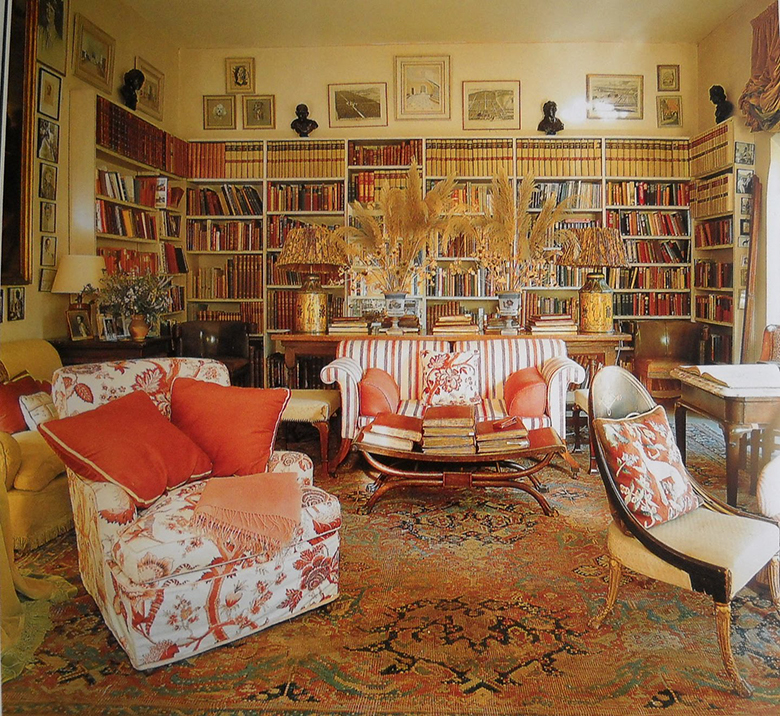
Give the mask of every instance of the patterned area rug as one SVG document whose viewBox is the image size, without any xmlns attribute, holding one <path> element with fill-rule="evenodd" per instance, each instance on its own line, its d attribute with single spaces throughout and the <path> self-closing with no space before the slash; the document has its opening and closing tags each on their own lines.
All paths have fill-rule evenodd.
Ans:
<svg viewBox="0 0 780 716">
<path fill-rule="evenodd" d="M 757 691 L 749 701 L 731 694 L 719 654 L 710 599 L 632 575 L 625 575 L 614 613 L 595 631 L 587 623 L 603 602 L 606 591 L 605 528 L 610 520 L 599 476 L 583 475 L 576 481 L 559 469 L 547 469 L 542 477 L 558 516 L 546 518 L 528 494 L 507 490 L 400 491 L 381 500 L 371 516 L 358 514 L 370 481 L 358 465 L 319 483 L 339 496 L 344 509 L 341 596 L 334 604 L 192 659 L 146 673 L 134 671 L 79 582 L 73 534 L 65 535 L 25 560 L 24 569 L 59 574 L 80 585 L 78 598 L 52 609 L 54 628 L 23 675 L 3 687 L 3 714 L 167 714 L 189 716 L 197 714 L 373 714 L 616 716 L 665 712 L 676 714 L 780 714 L 780 621 L 765 599 L 746 588 L 735 602 L 733 636 L 737 666 Z M 723 443 L 717 432 L 691 427 L 689 458 L 694 472 L 723 494 Z M 315 455 L 316 443 L 306 446 Z"/>
</svg>

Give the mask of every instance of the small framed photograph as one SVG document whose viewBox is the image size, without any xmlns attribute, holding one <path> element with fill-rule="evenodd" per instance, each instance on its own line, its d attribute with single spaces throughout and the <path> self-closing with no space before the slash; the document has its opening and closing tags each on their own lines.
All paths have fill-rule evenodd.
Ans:
<svg viewBox="0 0 780 716">
<path fill-rule="evenodd" d="M 53 267 L 56 265 L 57 249 L 57 237 L 43 235 L 41 238 L 40 265 L 43 267 Z"/>
<path fill-rule="evenodd" d="M 329 110 L 329 127 L 372 126 L 387 126 L 387 83 L 328 84 Z"/>
<path fill-rule="evenodd" d="M 74 49 L 73 56 L 74 74 L 101 90 L 110 93 L 113 85 L 113 69 L 115 49 L 116 44 L 114 39 L 82 15 L 77 13 L 75 17 Z"/>
<path fill-rule="evenodd" d="M 736 192 L 739 194 L 747 194 L 751 193 L 752 179 L 754 173 L 752 170 L 742 169 L 736 169 Z"/>
<path fill-rule="evenodd" d="M 52 268 L 40 268 L 39 289 L 40 292 L 51 292 L 54 279 L 56 274 L 56 270 Z"/>
<path fill-rule="evenodd" d="M 39 198 L 46 199 L 52 201 L 56 200 L 57 186 L 57 175 L 58 171 L 56 166 L 41 162 L 39 173 Z"/>
<path fill-rule="evenodd" d="M 466 81 L 462 82 L 463 100 L 463 130 L 514 129 L 520 129 L 520 81 L 494 81 Z"/>
<path fill-rule="evenodd" d="M 91 325 L 89 311 L 84 309 L 71 309 L 66 311 L 66 317 L 70 339 L 76 341 L 94 339 L 94 334 Z"/>
<path fill-rule="evenodd" d="M 734 162 L 736 164 L 750 165 L 751 166 L 755 164 L 755 144 L 737 141 L 735 141 Z"/>
<path fill-rule="evenodd" d="M 235 97 L 231 95 L 224 95 L 220 96 L 203 96 L 204 129 L 236 129 Z"/>
<path fill-rule="evenodd" d="M 136 55 L 135 60 L 135 69 L 139 69 L 144 75 L 144 82 L 137 94 L 138 100 L 138 109 L 162 121 L 163 117 L 164 74 L 142 58 Z"/>
<path fill-rule="evenodd" d="M 450 57 L 446 55 L 440 56 L 395 56 L 395 108 L 397 120 L 416 119 L 448 119 L 450 115 Z"/>
<path fill-rule="evenodd" d="M 38 61 L 51 67 L 61 75 L 66 75 L 66 63 L 68 20 L 68 0 L 39 0 L 36 49 Z"/>
<path fill-rule="evenodd" d="M 37 158 L 58 164 L 59 154 L 60 130 L 59 124 L 49 120 L 38 117 L 38 124 Z"/>
<path fill-rule="evenodd" d="M 245 129 L 275 129 L 275 95 L 253 95 L 253 96 L 243 96 L 243 125 Z"/>
<path fill-rule="evenodd" d="M 131 316 L 115 316 L 115 328 L 118 340 L 129 339 L 130 337 L 130 333 L 129 328 L 131 320 Z"/>
<path fill-rule="evenodd" d="M 101 315 L 99 316 L 100 336 L 101 340 L 114 342 L 118 340 L 115 318 L 113 316 Z"/>
<path fill-rule="evenodd" d="M 51 233 L 56 231 L 56 205 L 54 202 L 42 201 L 40 203 L 40 231 L 42 232 Z"/>
<path fill-rule="evenodd" d="M 253 94 L 255 91 L 255 59 L 251 57 L 244 58 L 226 58 L 225 62 L 226 76 L 226 93 L 240 93 Z"/>
<path fill-rule="evenodd" d="M 681 95 L 665 95 L 657 97 L 657 125 L 659 128 L 670 127 L 681 127 L 683 122 L 682 117 L 682 100 Z"/>
<path fill-rule="evenodd" d="M 42 66 L 39 70 L 38 81 L 38 112 L 54 120 L 59 120 L 61 95 L 61 90 L 62 78 L 51 72 Z"/>
<path fill-rule="evenodd" d="M 748 248 L 750 243 L 750 235 L 745 235 L 743 236 L 739 236 L 737 244 L 739 248 Z"/>
<path fill-rule="evenodd" d="M 643 75 L 598 75 L 586 75 L 586 85 L 587 119 L 643 119 Z"/>
<path fill-rule="evenodd" d="M 740 213 L 744 215 L 748 215 L 752 214 L 752 210 L 753 202 L 752 197 L 746 196 L 740 198 Z"/>
<path fill-rule="evenodd" d="M 15 321 L 24 320 L 25 316 L 25 287 L 10 287 L 7 289 L 8 295 L 7 300 L 8 322 Z"/>
<path fill-rule="evenodd" d="M 744 218 L 740 220 L 740 235 L 744 236 L 745 235 L 750 235 L 751 231 L 751 220 Z"/>
<path fill-rule="evenodd" d="M 680 65 L 657 65 L 657 90 L 660 92 L 680 92 Z"/>
</svg>

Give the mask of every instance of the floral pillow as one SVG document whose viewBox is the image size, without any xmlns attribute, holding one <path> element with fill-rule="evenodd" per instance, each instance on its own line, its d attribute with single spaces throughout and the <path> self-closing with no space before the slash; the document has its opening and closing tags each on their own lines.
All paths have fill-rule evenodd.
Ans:
<svg viewBox="0 0 780 716">
<path fill-rule="evenodd" d="M 479 380 L 480 358 L 478 351 L 468 351 L 448 353 L 426 350 L 421 351 L 421 362 L 423 381 L 422 401 L 427 405 L 435 406 L 446 405 L 468 405 L 480 402 Z"/>
<path fill-rule="evenodd" d="M 649 527 L 666 522 L 687 513 L 699 506 L 699 500 L 689 480 L 665 413 L 663 406 L 657 406 L 646 413 L 620 420 L 604 419 L 594 419 L 593 425 L 597 437 L 604 449 L 607 462 L 626 506 L 643 526 Z"/>
</svg>

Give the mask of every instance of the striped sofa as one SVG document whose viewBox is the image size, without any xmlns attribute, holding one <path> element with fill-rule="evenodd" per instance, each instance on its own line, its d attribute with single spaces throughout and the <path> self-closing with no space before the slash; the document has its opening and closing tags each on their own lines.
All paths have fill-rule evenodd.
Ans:
<svg viewBox="0 0 780 716">
<path fill-rule="evenodd" d="M 568 358 L 564 341 L 544 338 L 487 337 L 458 341 L 408 337 L 404 338 L 374 338 L 346 340 L 338 344 L 335 360 L 322 369 L 321 378 L 326 384 L 339 383 L 342 399 L 342 446 L 331 467 L 332 471 L 343 460 L 358 432 L 371 418 L 360 414 L 358 384 L 367 368 L 381 368 L 392 375 L 399 387 L 401 399 L 399 410 L 402 414 L 421 416 L 424 408 L 421 402 L 423 379 L 419 357 L 422 350 L 454 351 L 477 350 L 480 354 L 480 391 L 482 399 L 477 408 L 478 419 L 493 419 L 505 416 L 504 384 L 512 372 L 535 365 L 547 383 L 547 408 L 544 418 L 526 418 L 523 422 L 529 429 L 551 426 L 561 435 L 565 436 L 565 414 L 566 392 L 571 384 L 579 384 L 585 379 L 585 371 L 579 364 Z"/>
</svg>

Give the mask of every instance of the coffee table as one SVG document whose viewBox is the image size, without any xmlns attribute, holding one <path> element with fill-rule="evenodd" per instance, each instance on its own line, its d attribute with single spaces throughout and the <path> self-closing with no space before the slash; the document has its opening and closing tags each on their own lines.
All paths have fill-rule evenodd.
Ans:
<svg viewBox="0 0 780 716">
<path fill-rule="evenodd" d="M 370 513 L 377 501 L 390 490 L 406 487 L 441 487 L 445 488 L 486 487 L 504 487 L 522 490 L 533 497 L 547 516 L 558 514 L 541 493 L 545 489 L 535 475 L 550 463 L 555 456 L 566 454 L 566 446 L 553 428 L 541 428 L 528 431 L 529 447 L 509 446 L 500 453 L 479 453 L 464 455 L 452 455 L 424 453 L 417 445 L 412 451 L 398 450 L 361 443 L 359 435 L 356 447 L 364 456 L 371 468 L 368 472 L 374 480 L 374 492 L 360 511 L 364 514 Z"/>
</svg>

